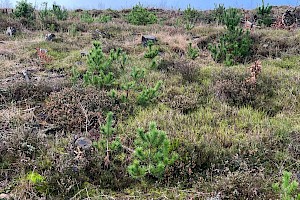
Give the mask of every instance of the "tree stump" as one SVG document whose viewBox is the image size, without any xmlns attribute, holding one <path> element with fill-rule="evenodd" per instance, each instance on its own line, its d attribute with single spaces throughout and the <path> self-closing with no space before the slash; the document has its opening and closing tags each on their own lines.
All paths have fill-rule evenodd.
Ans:
<svg viewBox="0 0 300 200">
<path fill-rule="evenodd" d="M 92 146 L 92 141 L 89 139 L 85 137 L 82 137 L 78 138 L 75 142 L 75 147 L 77 147 L 82 150 L 87 151 L 85 150 L 90 150 Z"/>
<path fill-rule="evenodd" d="M 7 27 L 6 34 L 10 36 L 14 36 L 16 33 L 16 28 L 14 27 Z"/>
<path fill-rule="evenodd" d="M 146 47 L 148 42 L 150 41 L 154 43 L 158 41 L 157 40 L 155 36 L 147 35 L 143 35 L 142 38 L 142 43 L 144 47 Z"/>
<path fill-rule="evenodd" d="M 291 12 L 293 11 L 287 10 L 282 16 L 282 23 L 283 23 L 285 27 L 290 27 L 296 24 L 297 20 L 297 19 L 294 13 Z"/>
<path fill-rule="evenodd" d="M 56 37 L 55 34 L 51 33 L 45 35 L 45 40 L 47 41 L 51 41 Z"/>
</svg>

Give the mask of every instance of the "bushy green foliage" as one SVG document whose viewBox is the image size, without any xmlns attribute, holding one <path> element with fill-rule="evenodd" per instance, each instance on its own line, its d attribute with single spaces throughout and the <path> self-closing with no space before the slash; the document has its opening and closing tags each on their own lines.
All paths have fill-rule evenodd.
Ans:
<svg viewBox="0 0 300 200">
<path fill-rule="evenodd" d="M 219 5 L 215 5 L 215 7 L 213 11 L 213 17 L 216 22 L 222 24 L 224 23 L 224 15 L 226 8 L 225 10 L 224 4 L 217 4 Z"/>
<path fill-rule="evenodd" d="M 27 2 L 27 0 L 20 0 L 22 1 L 18 1 L 15 9 L 14 14 L 17 18 L 21 18 L 21 17 L 25 18 L 29 20 L 33 20 L 35 17 L 34 12 L 34 8 L 31 3 Z"/>
<path fill-rule="evenodd" d="M 90 23 L 94 22 L 94 18 L 87 12 L 89 11 L 84 12 L 80 17 L 80 20 L 83 22 L 87 23 L 91 24 Z"/>
<path fill-rule="evenodd" d="M 190 5 L 188 5 L 188 7 L 184 10 L 183 15 L 183 16 L 185 23 L 185 29 L 189 31 L 193 29 L 195 25 L 195 23 L 197 20 L 199 14 L 198 11 L 193 8 L 192 9 Z"/>
<path fill-rule="evenodd" d="M 61 6 L 56 4 L 55 2 L 52 7 L 52 10 L 51 11 L 57 19 L 58 20 L 66 20 L 68 17 L 68 13 L 66 9 L 61 8 Z"/>
<path fill-rule="evenodd" d="M 138 95 L 137 99 L 137 103 L 140 105 L 145 106 L 152 102 L 158 95 L 158 92 L 161 86 L 162 82 L 163 81 L 158 81 L 154 88 L 144 88 L 140 94 Z"/>
<path fill-rule="evenodd" d="M 46 2 L 42 3 L 42 8 L 38 13 L 40 18 L 42 22 L 44 22 L 50 14 L 50 10 L 48 8 L 48 4 L 49 3 Z"/>
<path fill-rule="evenodd" d="M 112 136 L 114 136 L 115 128 L 113 128 L 113 113 L 108 111 L 106 119 L 106 124 L 102 125 L 100 128 L 100 132 L 104 137 L 105 138 L 104 140 L 100 139 L 99 140 L 94 142 L 93 144 L 98 150 L 102 150 L 105 149 L 107 154 L 107 159 L 109 159 L 109 151 L 112 150 L 117 150 L 121 148 L 121 143 L 119 139 Z"/>
<path fill-rule="evenodd" d="M 157 129 L 156 123 L 151 122 L 149 126 L 149 131 L 145 133 L 144 129 L 138 129 L 138 135 L 139 137 L 136 142 L 136 146 L 134 154 L 134 159 L 132 163 L 128 168 L 128 171 L 131 176 L 135 178 L 142 178 L 147 175 L 151 175 L 157 178 L 161 178 L 164 174 L 167 167 L 175 162 L 178 157 L 176 153 L 170 151 L 170 142 L 166 135 L 166 133 Z"/>
<path fill-rule="evenodd" d="M 300 193 L 296 194 L 299 183 L 295 180 L 291 181 L 292 173 L 285 171 L 283 173 L 281 186 L 280 183 L 278 183 L 273 184 L 273 188 L 276 192 L 280 194 L 280 199 L 285 200 L 300 200 Z"/>
<path fill-rule="evenodd" d="M 189 43 L 187 53 L 188 57 L 192 59 L 193 60 L 194 60 L 199 56 L 199 52 L 198 49 L 192 47 L 192 43 Z"/>
<path fill-rule="evenodd" d="M 228 66 L 234 65 L 234 64 L 242 62 L 250 55 L 251 51 L 252 40 L 251 40 L 249 31 L 245 32 L 242 28 L 238 27 L 240 20 L 241 15 L 237 9 L 233 8 L 230 8 L 225 11 L 224 18 L 224 23 L 226 27 L 226 32 L 222 36 L 221 35 L 217 44 L 209 44 L 209 50 L 211 51 L 213 59 L 217 62 L 224 62 Z"/>
<path fill-rule="evenodd" d="M 151 41 L 149 41 L 147 42 L 148 50 L 145 54 L 144 57 L 146 58 L 153 59 L 158 55 L 159 51 L 157 48 L 153 48 L 154 43 Z"/>
<path fill-rule="evenodd" d="M 135 82 L 137 82 L 141 79 L 145 77 L 145 69 L 144 69 L 133 67 L 132 70 L 131 74 L 130 74 L 132 78 L 133 78 Z"/>
<path fill-rule="evenodd" d="M 198 15 L 198 11 L 193 8 L 189 5 L 188 6 L 184 11 L 183 14 L 184 20 L 188 21 L 186 22 L 194 23 L 196 22 Z"/>
<path fill-rule="evenodd" d="M 83 75 L 83 80 L 86 86 L 87 85 L 94 85 L 100 87 L 110 87 L 114 85 L 115 83 L 115 76 L 113 72 L 112 66 L 113 62 L 115 62 L 121 60 L 120 62 L 124 64 L 123 62 L 126 62 L 122 56 L 123 54 L 121 49 L 113 50 L 111 51 L 109 56 L 107 57 L 103 52 L 101 46 L 99 42 L 94 42 L 93 47 L 89 54 L 87 58 L 88 69 L 86 71 Z M 80 73 L 74 68 L 72 68 L 72 80 L 75 84 L 80 76 Z"/>
<path fill-rule="evenodd" d="M 192 30 L 195 26 L 194 23 L 190 22 L 186 22 L 185 25 L 185 29 L 188 31 Z"/>
<path fill-rule="evenodd" d="M 108 60 L 104 54 L 103 54 L 101 46 L 99 42 L 95 42 L 93 45 L 93 49 L 91 51 L 88 56 L 88 69 L 84 75 L 83 76 L 84 83 L 87 85 L 95 85 L 100 87 L 107 86 L 112 86 L 114 83 L 114 76 L 112 72 L 110 70 L 112 60 L 111 56 Z"/>
<path fill-rule="evenodd" d="M 129 23 L 136 25 L 142 25 L 153 24 L 157 22 L 157 18 L 155 14 L 149 11 L 140 4 L 138 4 L 133 7 L 131 12 L 128 14 L 127 19 Z"/>
<path fill-rule="evenodd" d="M 108 15 L 101 15 L 101 16 L 95 19 L 95 21 L 102 23 L 106 23 L 112 20 L 112 17 Z"/>
<path fill-rule="evenodd" d="M 238 25 L 240 24 L 241 14 L 239 10 L 235 8 L 230 8 L 226 10 L 225 11 L 225 12 L 223 16 L 224 17 L 223 21 L 224 19 L 224 24 L 226 27 L 228 31 L 234 31 L 236 30 Z"/>
<path fill-rule="evenodd" d="M 83 74 L 83 80 L 86 85 L 94 85 L 100 87 L 108 86 L 112 86 L 113 85 L 115 80 L 113 72 L 110 71 L 112 63 L 115 59 L 114 55 L 112 52 L 109 58 L 106 57 L 102 51 L 102 50 L 101 46 L 99 42 L 94 42 L 93 47 L 93 48 L 89 54 L 87 64 L 88 62 L 88 67 L 87 71 Z M 75 84 L 80 76 L 80 73 L 74 68 L 72 68 L 72 80 Z"/>
<path fill-rule="evenodd" d="M 268 4 L 265 6 L 264 0 L 262 0 L 262 5 L 257 8 L 258 22 L 259 25 L 264 25 L 269 27 L 272 23 L 273 21 L 271 15 L 272 6 L 271 6 Z"/>
<path fill-rule="evenodd" d="M 30 182 L 38 192 L 45 193 L 47 192 L 47 184 L 44 176 L 43 176 L 36 172 L 32 171 L 28 173 L 26 177 L 26 180 Z"/>
</svg>

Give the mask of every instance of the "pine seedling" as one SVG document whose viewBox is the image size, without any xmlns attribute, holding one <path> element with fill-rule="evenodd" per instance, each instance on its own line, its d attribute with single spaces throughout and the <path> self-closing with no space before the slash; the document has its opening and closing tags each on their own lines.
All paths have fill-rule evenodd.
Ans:
<svg viewBox="0 0 300 200">
<path fill-rule="evenodd" d="M 264 24 L 262 25 L 270 26 L 272 24 L 272 20 L 271 15 L 272 6 L 271 6 L 268 4 L 265 6 L 264 0 L 262 0 L 262 5 L 257 8 L 257 14 L 259 18 L 258 20 L 258 24 L 260 25 Z"/>
<path fill-rule="evenodd" d="M 131 82 L 127 82 L 121 86 L 124 91 L 125 89 L 126 93 L 126 99 L 128 99 L 129 91 L 134 88 L 136 84 L 135 85 L 135 81 L 129 81 Z"/>
<path fill-rule="evenodd" d="M 195 48 L 192 47 L 192 43 L 189 43 L 187 53 L 188 57 L 192 59 L 193 60 L 195 60 L 199 55 L 199 51 Z"/>
<path fill-rule="evenodd" d="M 274 188 L 275 192 L 280 193 L 280 198 L 283 200 L 300 200 L 300 194 L 296 194 L 297 189 L 299 184 L 298 182 L 294 180 L 294 181 L 291 180 L 292 174 L 292 173 L 285 171 L 283 173 L 281 186 L 277 183 L 273 184 L 273 190 Z"/>
<path fill-rule="evenodd" d="M 158 96 L 158 92 L 162 84 L 162 81 L 158 81 L 154 88 L 147 88 L 143 89 L 143 90 L 139 95 L 137 99 L 137 103 L 140 105 L 145 106 L 147 105 L 152 101 Z"/>
<path fill-rule="evenodd" d="M 111 150 L 117 150 L 121 148 L 121 146 L 122 146 L 119 138 L 115 138 L 113 137 L 115 130 L 115 128 L 113 128 L 113 114 L 112 112 L 108 112 L 106 119 L 106 123 L 100 127 L 100 132 L 104 137 L 106 139 L 100 139 L 92 144 L 101 152 L 104 150 L 102 149 L 106 149 L 106 155 L 104 159 L 105 165 L 106 166 L 108 166 L 110 162 L 110 154 Z"/>
<path fill-rule="evenodd" d="M 158 55 L 159 51 L 157 48 L 153 48 L 154 43 L 152 42 L 154 41 L 149 41 L 147 42 L 148 50 L 145 54 L 144 57 L 146 58 L 153 59 Z"/>
<path fill-rule="evenodd" d="M 134 67 L 133 66 L 132 70 L 131 74 L 130 74 L 134 81 L 137 82 L 141 79 L 145 77 L 145 69 L 142 69 Z"/>
<path fill-rule="evenodd" d="M 183 14 L 184 18 L 184 21 L 185 19 L 187 23 L 194 24 L 194 23 L 197 19 L 198 15 L 198 11 L 190 6 L 189 4 L 188 7 L 184 10 Z"/>
<path fill-rule="evenodd" d="M 240 14 L 238 10 L 233 8 L 225 10 L 224 17 L 224 23 L 226 26 L 226 32 L 220 36 L 218 44 L 209 44 L 209 50 L 211 51 L 213 59 L 217 62 L 224 62 L 226 66 L 230 66 L 243 61 L 246 57 L 250 55 L 251 51 L 250 50 L 252 43 L 249 32 L 250 31 L 244 32 L 242 28 L 238 27 L 240 20 Z"/>
<path fill-rule="evenodd" d="M 195 26 L 195 24 L 191 22 L 189 22 L 189 21 L 185 23 L 185 29 L 188 31 L 192 30 Z"/>
<path fill-rule="evenodd" d="M 132 163 L 128 168 L 128 171 L 131 176 L 135 178 L 142 178 L 147 175 L 151 175 L 157 178 L 162 178 L 164 174 L 166 168 L 171 165 L 177 160 L 178 156 L 175 152 L 170 152 L 170 142 L 166 135 L 167 134 L 163 131 L 158 130 L 155 122 L 151 122 L 149 126 L 149 130 L 146 134 L 143 129 L 138 129 L 138 138 L 136 142 L 136 148 L 134 154 L 134 159 Z"/>
<path fill-rule="evenodd" d="M 99 42 L 94 42 L 93 47 L 91 51 L 88 56 L 88 68 L 84 75 L 83 73 L 83 78 L 85 85 L 94 85 L 99 87 L 103 87 L 105 86 L 109 87 L 115 84 L 115 80 L 114 75 L 110 70 L 113 61 L 118 58 L 118 57 L 120 50 L 116 52 L 111 52 L 110 57 L 107 59 L 102 50 L 101 46 Z"/>
<path fill-rule="evenodd" d="M 112 126 L 113 122 L 113 113 L 111 112 L 110 111 L 107 115 L 106 120 L 106 124 L 102 126 L 101 125 L 100 131 L 104 136 L 108 138 L 112 136 L 115 130 Z"/>
<path fill-rule="evenodd" d="M 106 70 L 107 64 L 107 59 L 106 59 L 101 47 L 101 44 L 98 42 L 94 42 L 93 45 L 93 47 L 88 56 L 88 60 L 87 62 L 90 70 Z"/>
<path fill-rule="evenodd" d="M 72 67 L 71 72 L 72 73 L 71 80 L 73 84 L 76 84 L 80 76 L 80 74 L 78 70 L 74 67 Z"/>
<path fill-rule="evenodd" d="M 129 23 L 136 25 L 142 25 L 153 24 L 157 22 L 157 18 L 155 14 L 155 13 L 149 11 L 145 8 L 139 3 L 132 8 L 131 12 L 127 15 L 127 19 Z"/>
</svg>

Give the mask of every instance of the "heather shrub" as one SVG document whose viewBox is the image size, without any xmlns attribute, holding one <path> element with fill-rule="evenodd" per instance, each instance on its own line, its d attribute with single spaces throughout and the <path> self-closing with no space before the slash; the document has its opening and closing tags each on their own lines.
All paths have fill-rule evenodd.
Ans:
<svg viewBox="0 0 300 200">
<path fill-rule="evenodd" d="M 116 113 L 116 116 L 121 117 L 124 110 L 131 106 L 125 106 L 125 104 L 115 104 L 113 98 L 108 95 L 106 91 L 99 91 L 94 88 L 90 87 L 81 89 L 79 88 L 73 87 L 71 88 L 66 88 L 61 91 L 56 93 L 52 93 L 47 100 L 45 104 L 43 109 L 38 114 L 41 119 L 45 120 L 49 123 L 55 124 L 61 128 L 68 131 L 79 131 L 90 130 L 94 128 L 98 129 L 100 123 L 104 121 L 106 113 L 110 111 Z"/>
<path fill-rule="evenodd" d="M 199 105 L 199 91 L 194 87 L 177 87 L 173 86 L 165 90 L 161 98 L 163 102 L 164 102 L 173 109 L 178 110 L 184 113 L 187 113 L 196 109 Z"/>
<path fill-rule="evenodd" d="M 263 110 L 272 115 L 278 112 L 282 108 L 276 101 L 276 96 L 277 82 L 275 77 L 270 77 L 265 74 L 260 74 L 257 79 L 255 83 L 253 83 L 246 81 L 249 77 L 249 72 L 245 71 L 227 69 L 223 69 L 220 73 L 215 75 L 214 82 L 214 89 L 215 94 L 220 100 L 224 101 L 233 106 L 244 106 L 248 105 L 254 108 Z"/>
<path fill-rule="evenodd" d="M 174 60 L 164 59 L 158 64 L 157 68 L 158 70 L 171 72 L 180 74 L 185 82 L 189 82 L 189 83 L 197 81 L 199 76 L 199 71 L 197 67 L 192 63 L 189 62 L 185 60 Z"/>
</svg>

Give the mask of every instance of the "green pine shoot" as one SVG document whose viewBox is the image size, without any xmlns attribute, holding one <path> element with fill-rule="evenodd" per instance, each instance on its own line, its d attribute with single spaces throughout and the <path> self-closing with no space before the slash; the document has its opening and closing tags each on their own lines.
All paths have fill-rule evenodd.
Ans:
<svg viewBox="0 0 300 200">
<path fill-rule="evenodd" d="M 170 142 L 166 135 L 167 134 L 163 131 L 158 130 L 155 122 L 151 122 L 149 126 L 149 131 L 145 133 L 143 129 L 138 129 L 138 138 L 136 142 L 137 146 L 136 145 L 134 156 L 134 160 L 130 166 L 128 167 L 128 171 L 131 176 L 135 178 L 141 178 L 147 175 L 151 175 L 158 178 L 162 178 L 164 174 L 166 167 L 174 163 L 179 156 L 175 153 L 170 151 Z"/>
</svg>

